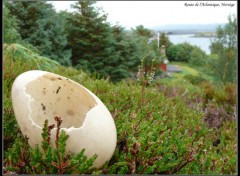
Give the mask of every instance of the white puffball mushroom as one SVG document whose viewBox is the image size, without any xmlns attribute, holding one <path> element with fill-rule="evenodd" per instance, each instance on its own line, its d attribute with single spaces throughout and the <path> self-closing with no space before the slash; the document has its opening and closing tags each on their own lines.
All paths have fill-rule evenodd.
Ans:
<svg viewBox="0 0 240 176">
<path fill-rule="evenodd" d="M 41 134 L 45 119 L 48 119 L 48 124 L 57 124 L 53 117 L 60 116 L 63 121 L 61 125 L 61 130 L 64 130 L 69 137 L 66 146 L 66 152 L 78 153 L 83 149 L 85 149 L 85 156 L 90 157 L 97 153 L 98 156 L 93 165 L 93 167 L 100 168 L 105 162 L 110 160 L 116 148 L 117 137 L 115 123 L 109 111 L 99 98 L 86 88 L 83 86 L 65 77 L 49 72 L 37 70 L 31 70 L 23 73 L 16 78 L 12 87 L 12 100 L 15 116 L 18 124 L 23 135 L 29 137 L 29 143 L 31 147 L 41 146 L 42 137 Z M 55 127 L 51 132 L 51 143 L 53 147 L 55 147 L 56 131 Z"/>
</svg>

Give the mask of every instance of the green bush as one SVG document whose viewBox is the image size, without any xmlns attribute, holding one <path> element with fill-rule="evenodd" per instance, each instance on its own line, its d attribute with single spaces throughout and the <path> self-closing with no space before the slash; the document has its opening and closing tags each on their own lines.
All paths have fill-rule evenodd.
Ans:
<svg viewBox="0 0 240 176">
<path fill-rule="evenodd" d="M 81 71 L 70 68 L 57 66 L 45 69 L 68 77 L 85 86 L 99 97 L 110 111 L 114 119 L 117 130 L 117 146 L 113 156 L 101 169 L 91 170 L 86 169 L 92 164 L 84 157 L 83 153 L 74 156 L 70 154 L 64 173 L 73 174 L 186 174 L 237 174 L 237 130 L 236 121 L 230 120 L 223 120 L 217 129 L 208 126 L 203 119 L 208 115 L 203 110 L 198 108 L 204 103 L 209 110 L 209 117 L 214 113 L 216 109 L 224 108 L 225 112 L 221 114 L 228 113 L 224 106 L 228 104 L 232 109 L 236 104 L 235 96 L 236 94 L 236 85 L 227 85 L 218 90 L 214 85 L 205 82 L 200 85 L 201 91 L 197 91 L 182 84 L 181 86 L 177 85 L 168 86 L 164 89 L 159 89 L 158 84 L 152 84 L 145 88 L 145 101 L 142 105 L 142 88 L 135 80 L 126 80 L 116 83 L 112 83 L 107 80 L 91 78 L 86 74 Z M 61 150 L 55 151 L 50 147 L 46 147 L 47 158 L 42 157 L 44 153 L 37 149 L 31 149 L 27 143 L 25 138 L 18 132 L 15 117 L 12 111 L 10 88 L 15 78 L 23 72 L 32 69 L 36 69 L 36 64 L 29 64 L 35 55 L 30 54 L 28 62 L 18 59 L 16 53 L 10 54 L 15 49 L 11 46 L 9 54 L 4 53 L 4 116 L 3 120 L 4 134 L 4 144 L 6 144 L 4 150 L 4 173 L 31 174 L 63 173 L 63 167 L 58 166 L 58 155 L 64 155 L 64 143 L 68 141 L 65 135 L 60 136 L 62 145 Z M 46 127 L 43 136 L 44 146 L 48 146 L 46 139 Z M 22 56 L 28 57 L 25 52 L 32 53 L 27 50 L 23 50 Z M 209 109 L 211 104 L 213 109 Z M 188 107 L 190 103 L 192 107 Z"/>
<path fill-rule="evenodd" d="M 188 80 L 189 82 L 195 85 L 200 84 L 203 82 L 204 82 L 208 81 L 200 76 L 196 76 L 188 74 L 189 75 L 184 76 L 184 79 Z"/>
<path fill-rule="evenodd" d="M 203 82 L 200 86 L 201 87 L 204 89 L 205 94 L 203 98 L 204 98 L 204 108 L 210 102 L 214 101 L 216 104 L 221 106 L 226 110 L 228 114 L 234 114 L 235 110 L 236 111 L 237 93 L 236 88 L 236 84 L 230 83 L 229 83 L 225 85 L 220 85 L 220 87 L 217 87 L 207 82 Z"/>
<path fill-rule="evenodd" d="M 91 85 L 90 90 L 97 90 L 97 94 L 104 102 L 112 113 L 117 126 L 118 138 L 118 144 L 114 155 L 110 162 L 104 167 L 100 173 L 116 174 L 127 174 L 136 173 L 141 174 L 145 173 L 158 174 L 199 174 L 203 173 L 214 174 L 221 173 L 222 165 L 225 161 L 220 161 L 214 169 L 214 162 L 220 158 L 228 157 L 229 151 L 224 154 L 217 155 L 217 149 L 213 144 L 215 138 L 209 129 L 202 121 L 203 113 L 187 108 L 183 99 L 176 96 L 171 99 L 166 98 L 162 92 L 158 92 L 153 88 L 149 87 L 146 91 L 146 101 L 143 111 L 140 110 L 141 102 L 141 88 L 127 82 L 123 82 L 116 85 L 108 84 L 104 84 L 104 81 L 98 81 L 97 85 Z M 136 156 L 131 153 L 131 150 L 134 150 L 135 143 L 140 145 Z M 204 166 L 201 166 L 200 158 L 204 161 Z M 232 160 L 236 160 L 236 155 L 232 155 Z M 234 171 L 228 170 L 222 173 L 230 172 Z M 231 133 L 237 128 L 235 127 Z M 236 138 L 233 139 L 236 143 Z M 207 154 L 204 153 L 207 149 Z M 234 168 L 233 164 L 231 167 Z"/>
<path fill-rule="evenodd" d="M 206 64 L 206 60 L 207 56 L 205 52 L 198 47 L 197 46 L 193 46 L 193 48 L 190 54 L 190 56 L 189 63 L 196 66 L 204 66 Z"/>
<path fill-rule="evenodd" d="M 170 45 L 170 46 L 167 51 L 167 55 L 170 61 L 175 61 L 188 62 L 190 59 L 190 55 L 193 48 L 193 46 L 186 42 L 184 43 L 178 44 L 174 44 Z"/>
<path fill-rule="evenodd" d="M 6 60 L 11 60 L 11 62 L 13 62 L 19 60 L 23 63 L 26 62 L 24 63 L 28 62 L 28 64 L 33 65 L 34 65 L 36 69 L 46 70 L 48 69 L 52 69 L 55 67 L 59 66 L 60 64 L 57 62 L 48 58 L 41 56 L 38 54 L 30 50 L 22 45 L 15 43 L 17 44 L 4 44 L 3 51 L 4 54 L 3 55 Z"/>
<path fill-rule="evenodd" d="M 186 43 L 176 44 L 171 44 L 169 48 L 167 50 L 167 56 L 170 61 L 188 62 L 189 63 L 193 65 L 200 66 L 206 65 L 205 64 L 207 56 L 206 53 L 197 46 L 189 44 L 190 43 L 184 42 Z"/>
<path fill-rule="evenodd" d="M 92 158 L 87 158 L 84 154 L 84 148 L 79 154 L 75 155 L 70 153 L 66 153 L 65 149 L 67 140 L 69 136 L 63 131 L 60 132 L 60 126 L 62 122 L 61 118 L 56 116 L 55 119 L 57 123 L 57 135 L 55 143 L 57 148 L 53 148 L 50 143 L 51 131 L 54 127 L 54 124 L 48 126 L 48 121 L 46 120 L 44 124 L 44 127 L 42 131 L 42 136 L 43 138 L 41 147 L 37 145 L 34 149 L 30 148 L 28 142 L 28 138 L 26 135 L 24 139 L 20 134 L 16 139 L 13 146 L 8 149 L 5 153 L 5 164 L 7 171 L 19 174 L 67 174 L 71 173 L 75 174 L 80 173 L 84 174 L 85 173 L 90 173 L 89 170 L 97 156 L 95 154 Z"/>
</svg>

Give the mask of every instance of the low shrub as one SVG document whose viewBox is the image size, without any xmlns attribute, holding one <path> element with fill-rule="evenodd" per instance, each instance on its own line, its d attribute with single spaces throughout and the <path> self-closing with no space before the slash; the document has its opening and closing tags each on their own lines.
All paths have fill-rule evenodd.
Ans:
<svg viewBox="0 0 240 176">
<path fill-rule="evenodd" d="M 36 69 L 36 65 L 17 59 L 11 58 L 17 55 L 4 55 L 4 58 L 4 108 L 3 118 L 4 136 L 4 168 L 6 174 L 38 174 L 59 174 L 63 173 L 72 174 L 178 174 L 237 174 L 237 132 L 236 121 L 229 120 L 224 116 L 227 111 L 223 105 L 229 104 L 229 107 L 235 106 L 235 85 L 226 85 L 223 93 L 211 84 L 204 82 L 198 87 L 191 85 L 161 85 L 161 87 L 155 83 L 145 87 L 144 94 L 144 105 L 142 102 L 143 93 L 142 88 L 136 81 L 130 80 L 124 80 L 118 83 L 112 83 L 107 80 L 91 78 L 86 74 L 81 71 L 57 66 L 45 69 L 48 71 L 54 72 L 70 78 L 80 83 L 97 95 L 107 107 L 113 116 L 117 130 L 117 146 L 113 156 L 101 169 L 89 170 L 91 163 L 94 159 L 84 157 L 83 151 L 78 155 L 67 155 L 64 149 L 64 143 L 67 142 L 67 136 L 63 134 L 59 136 L 61 146 L 61 151 L 53 148 L 48 145 L 46 129 L 50 129 L 49 125 L 45 125 L 42 148 L 47 149 L 43 151 L 38 148 L 32 149 L 27 143 L 27 139 L 22 136 L 18 129 L 16 121 L 12 109 L 11 96 L 10 92 L 12 83 L 16 77 L 23 72 L 32 69 Z M 218 114 L 222 114 L 220 120 L 222 119 L 220 127 L 214 128 L 204 123 L 215 119 L 215 108 L 219 108 Z M 209 112 L 205 113 L 198 107 L 202 106 L 202 100 L 206 108 Z M 215 102 L 216 106 L 210 108 L 210 104 Z M 63 157 L 65 153 L 69 158 Z M 63 156 L 58 160 L 59 154 Z M 204 121 L 204 117 L 208 119 Z M 46 154 L 47 158 L 43 157 Z M 221 109 L 224 108 L 225 112 Z"/>
<path fill-rule="evenodd" d="M 216 128 L 220 128 L 224 122 L 228 121 L 232 121 L 236 119 L 235 118 L 233 115 L 229 115 L 225 110 L 223 107 L 218 107 L 215 105 L 213 105 L 212 103 L 208 105 L 206 109 L 206 113 L 203 119 L 208 125 L 209 127 Z"/>
<path fill-rule="evenodd" d="M 48 125 L 48 121 L 46 119 L 42 133 L 43 138 L 41 147 L 37 145 L 33 150 L 28 143 L 28 136 L 23 137 L 20 133 L 16 138 L 13 146 L 9 148 L 5 153 L 4 168 L 5 166 L 5 174 L 66 174 L 91 173 L 90 168 L 97 156 L 95 154 L 92 158 L 87 158 L 84 154 L 84 149 L 79 154 L 75 155 L 66 152 L 65 150 L 68 137 L 64 131 L 60 131 L 60 127 L 62 122 L 61 118 L 56 116 L 55 119 L 57 123 L 57 135 L 55 143 L 57 147 L 53 148 L 50 143 L 51 131 L 54 127 L 54 125 Z"/>
<path fill-rule="evenodd" d="M 192 84 L 194 85 L 198 85 L 202 83 L 208 81 L 200 76 L 196 76 L 188 74 L 189 75 L 184 76 L 183 78 L 187 80 Z"/>
<path fill-rule="evenodd" d="M 146 89 L 146 100 L 143 112 L 141 112 L 141 88 L 134 85 L 123 82 L 116 85 L 107 84 L 102 81 L 98 81 L 98 86 L 92 84 L 90 89 L 95 90 L 97 86 L 97 94 L 106 104 L 113 115 L 117 126 L 118 136 L 118 143 L 117 148 L 113 157 L 98 173 L 103 174 L 129 174 L 133 173 L 142 174 L 199 174 L 204 173 L 213 174 L 230 172 L 233 173 L 232 169 L 221 172 L 223 161 L 219 162 L 218 165 L 214 162 L 220 158 L 217 153 L 217 148 L 212 145 L 215 140 L 215 136 L 212 136 L 211 131 L 202 119 L 205 114 L 200 111 L 193 110 L 186 107 L 184 100 L 176 95 L 170 99 L 165 97 L 164 92 L 156 92 L 155 87 Z M 139 150 L 136 155 L 132 155 L 131 150 L 136 147 L 136 143 L 139 144 Z M 220 157 L 228 157 L 227 152 Z M 232 155 L 233 161 L 237 157 Z"/>
<path fill-rule="evenodd" d="M 206 107 L 206 105 L 210 102 L 214 101 L 217 105 L 223 107 L 228 114 L 232 115 L 235 113 L 236 109 L 237 94 L 236 88 L 236 84 L 230 84 L 222 85 L 219 87 L 217 87 L 207 82 L 205 82 L 199 86 L 203 88 L 205 93 L 203 99 L 204 97 L 204 101 L 203 105 L 205 109 Z"/>
</svg>

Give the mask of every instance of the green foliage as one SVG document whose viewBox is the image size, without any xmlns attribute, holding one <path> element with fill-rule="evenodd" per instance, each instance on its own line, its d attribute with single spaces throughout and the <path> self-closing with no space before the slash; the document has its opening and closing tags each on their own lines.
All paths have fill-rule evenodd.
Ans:
<svg viewBox="0 0 240 176">
<path fill-rule="evenodd" d="M 160 58 L 160 54 L 156 41 L 149 42 L 149 40 L 153 35 L 153 31 L 150 30 L 141 25 L 129 32 L 120 26 L 111 26 L 107 21 L 107 15 L 99 12 L 101 11 L 93 6 L 96 1 L 88 1 L 82 0 L 77 2 L 73 7 L 77 10 L 73 12 L 62 11 L 57 14 L 52 5 L 46 2 L 6 2 L 5 14 L 6 18 L 6 24 L 10 24 L 12 21 L 14 29 L 19 27 L 19 32 L 22 39 L 19 43 L 20 44 L 27 47 L 41 55 L 47 57 L 56 61 L 62 65 L 71 66 L 72 64 L 75 68 L 84 70 L 86 72 L 98 74 L 100 78 L 110 78 L 113 83 L 132 76 L 138 70 L 136 66 L 140 65 L 142 59 L 144 56 L 150 65 L 152 58 Z M 14 22 L 13 18 L 7 17 L 10 15 L 16 17 L 18 24 Z M 9 9 L 9 13 L 7 13 L 7 9 Z"/>
<path fill-rule="evenodd" d="M 4 5 L 3 10 L 3 17 L 4 15 L 3 22 L 3 42 L 6 43 L 13 43 L 21 40 L 20 34 L 19 33 L 19 29 L 18 25 L 19 21 L 17 21 L 17 19 L 9 13 L 9 9 Z"/>
<path fill-rule="evenodd" d="M 151 84 L 154 78 L 155 74 L 154 59 L 152 61 L 152 65 L 151 63 L 150 68 L 146 67 L 144 64 L 145 59 L 144 58 L 141 62 L 141 66 L 140 64 L 137 76 L 137 79 L 140 83 L 142 87 L 142 102 L 141 111 L 145 103 L 145 92 L 146 86 Z"/>
<path fill-rule="evenodd" d="M 166 49 L 166 54 L 169 60 L 172 61 L 177 61 L 177 58 L 176 60 L 179 51 L 180 49 L 180 45 L 171 44 L 167 50 Z"/>
<path fill-rule="evenodd" d="M 16 43 L 17 44 L 13 44 L 7 45 L 9 44 L 4 44 L 4 49 L 3 53 L 4 57 L 4 61 L 9 62 L 11 62 L 11 64 L 14 64 L 15 60 L 17 63 L 18 61 L 24 63 L 28 62 L 29 66 L 29 68 L 31 67 L 35 67 L 35 69 L 45 70 L 54 68 L 55 67 L 59 66 L 59 63 L 57 62 L 42 56 L 41 56 L 38 54 L 21 45 Z"/>
<path fill-rule="evenodd" d="M 104 102 L 112 113 L 116 123 L 118 131 L 118 142 L 117 149 L 112 159 L 109 163 L 105 170 L 103 168 L 102 173 L 115 174 L 125 174 L 136 173 L 141 174 L 145 173 L 158 174 L 201 174 L 201 168 L 199 158 L 202 157 L 205 162 L 212 162 L 211 158 L 220 157 L 215 154 L 216 149 L 211 142 L 212 140 L 208 129 L 202 123 L 202 112 L 188 109 L 185 105 L 184 101 L 176 95 L 170 99 L 166 98 L 163 94 L 150 87 L 146 88 L 146 101 L 141 112 L 141 89 L 133 84 L 126 82 L 120 83 L 115 86 L 103 84 L 99 80 L 96 86 L 92 85 L 89 87 L 93 90 L 97 88 L 97 94 Z M 139 151 L 136 156 L 132 156 L 131 150 L 136 142 L 140 144 Z M 213 169 L 209 173 L 213 174 L 220 173 L 218 170 Z M 212 148 L 208 155 L 203 155 L 205 149 L 208 150 Z M 236 160 L 236 155 L 232 155 Z M 229 156 L 226 154 L 221 157 Z M 222 167 L 220 164 L 217 168 Z"/>
<path fill-rule="evenodd" d="M 113 29 L 106 21 L 106 15 L 100 15 L 100 12 L 93 7 L 94 1 L 86 1 L 82 0 L 77 2 L 73 7 L 77 10 L 71 13 L 65 13 L 66 25 L 67 23 L 66 30 L 68 34 L 68 47 L 72 49 L 72 55 L 71 59 L 74 67 L 92 73 L 96 72 L 102 77 L 106 77 L 110 76 L 113 81 L 117 81 L 130 76 L 128 63 L 124 62 L 124 58 L 118 49 L 122 44 L 125 50 L 125 44 L 116 43 L 116 37 L 118 37 L 119 42 L 122 42 L 122 30 L 119 31 L 120 34 L 116 34 Z M 78 36 L 78 39 L 75 38 Z"/>
<path fill-rule="evenodd" d="M 86 74 L 79 70 L 58 66 L 51 68 L 47 68 L 49 71 L 66 76 L 82 84 L 98 96 L 110 111 L 114 119 L 117 130 L 117 146 L 113 156 L 110 161 L 101 168 L 96 170 L 88 170 L 95 158 L 86 158 L 83 151 L 77 155 L 73 155 L 64 150 L 68 137 L 64 133 L 59 133 L 58 142 L 55 141 L 55 146 L 48 145 L 51 129 L 51 125 L 45 124 L 42 135 L 43 139 L 42 146 L 31 149 L 24 138 L 17 131 L 17 126 L 13 112 L 10 96 L 10 88 L 14 79 L 21 73 L 30 69 L 35 69 L 36 65 L 31 63 L 38 55 L 30 50 L 22 48 L 18 48 L 18 45 L 4 45 L 4 139 L 9 139 L 4 152 L 4 165 L 5 173 L 30 174 L 59 174 L 63 173 L 70 174 L 194 174 L 237 174 L 237 140 L 236 105 L 236 84 L 228 84 L 218 89 L 211 84 L 204 86 L 186 84 L 182 81 L 178 84 L 174 83 L 170 85 L 154 82 L 150 85 L 145 87 L 145 93 L 144 104 L 142 104 L 142 88 L 136 80 L 125 80 L 113 84 L 107 80 L 90 78 Z M 211 126 L 213 120 L 219 120 L 220 125 Z M 56 127 L 60 130 L 60 124 Z M 25 60 L 19 59 L 24 56 Z M 26 53 L 30 53 L 28 58 Z"/>
<path fill-rule="evenodd" d="M 42 1 L 36 2 L 24 1 L 26 2 L 6 2 L 5 5 L 9 10 L 11 15 L 15 16 L 19 23 L 19 32 L 23 41 L 31 44 L 37 48 L 42 55 L 50 58 L 57 61 L 61 64 L 69 66 L 71 64 L 69 59 L 71 55 L 71 51 L 66 49 L 67 40 L 65 32 L 63 26 L 63 22 L 54 10 L 52 5 Z"/>
<path fill-rule="evenodd" d="M 113 63 L 113 68 L 117 66 L 120 66 L 124 68 L 125 70 L 125 76 L 121 77 L 118 77 L 121 78 L 116 80 L 119 80 L 121 80 L 119 79 L 130 77 L 132 72 L 136 72 L 137 70 L 136 65 L 139 65 L 142 55 L 141 45 L 136 45 L 136 43 L 141 43 L 142 39 L 138 38 L 136 38 L 136 36 L 131 33 L 125 31 L 123 27 L 117 25 L 113 26 L 113 35 L 116 41 L 115 46 L 115 51 L 118 56 L 115 55 L 115 59 L 116 61 L 116 57 L 118 61 L 115 63 Z M 119 74 L 122 72 L 112 71 L 114 72 L 110 74 Z M 116 76 L 115 76 L 115 78 L 119 78 Z"/>
<path fill-rule="evenodd" d="M 145 28 L 142 26 L 137 26 L 136 29 L 133 30 L 132 35 L 132 36 L 134 43 L 135 50 L 133 50 L 133 53 L 138 56 L 139 64 L 137 65 L 140 65 L 142 59 L 144 56 L 144 61 L 145 67 L 150 66 L 152 63 L 152 59 L 155 58 L 155 64 L 160 63 L 161 59 L 160 58 L 161 54 L 157 45 L 157 40 L 154 40 L 150 41 L 150 37 L 152 37 L 152 35 L 144 35 L 144 32 L 142 31 L 148 31 L 148 33 L 152 33 L 151 32 L 150 30 Z"/>
<path fill-rule="evenodd" d="M 39 69 L 38 66 L 41 67 L 40 61 L 36 60 L 33 56 L 40 56 L 36 54 L 34 54 L 29 50 L 21 45 L 17 44 L 13 44 L 7 45 L 9 44 L 4 44 L 3 47 L 3 66 L 4 68 L 3 77 L 4 99 L 6 103 L 8 102 L 11 106 L 11 101 L 10 96 L 11 98 L 10 91 L 11 87 L 13 83 L 13 82 L 18 75 L 25 71 L 36 69 Z"/>
<path fill-rule="evenodd" d="M 112 38 L 110 36 L 111 32 L 110 26 L 106 23 L 106 19 L 105 15 L 98 17 L 99 13 L 92 6 L 94 1 L 79 1 L 74 4 L 73 8 L 77 11 L 72 13 L 66 14 L 67 25 L 68 39 L 68 47 L 72 48 L 72 52 L 73 54 L 71 58 L 73 66 L 79 65 L 81 68 L 89 70 L 93 72 L 97 66 L 93 65 L 103 62 L 103 57 L 105 57 L 107 53 L 105 52 L 110 52 L 107 54 L 112 54 L 110 46 Z M 75 37 L 78 36 L 78 39 Z M 110 38 L 106 38 L 109 36 Z M 98 63 L 95 61 L 99 61 Z"/>
<path fill-rule="evenodd" d="M 134 32 L 139 36 L 140 36 L 144 37 L 149 38 L 153 37 L 153 32 L 150 30 L 146 28 L 145 29 L 143 25 L 139 25 L 138 27 L 137 25 L 135 30 L 134 28 Z"/>
<path fill-rule="evenodd" d="M 191 51 L 193 48 L 193 46 L 186 42 L 182 44 L 178 44 L 181 46 L 179 48 L 181 49 L 178 51 L 176 61 L 181 61 L 185 62 L 183 61 L 188 62 L 190 59 L 190 55 Z"/>
<path fill-rule="evenodd" d="M 191 83 L 195 85 L 196 84 L 201 84 L 203 82 L 208 81 L 200 76 L 196 76 L 188 74 L 189 75 L 187 75 L 182 78 L 186 79 Z"/>
<path fill-rule="evenodd" d="M 12 107 L 12 103 L 10 98 L 7 98 L 6 94 L 3 102 L 4 106 L 3 111 L 3 122 L 5 125 L 3 127 L 4 135 L 3 141 L 4 139 L 4 150 L 5 150 L 10 146 L 11 146 L 16 137 L 20 131 L 19 127 L 17 125 L 16 121 Z"/>
<path fill-rule="evenodd" d="M 171 44 L 167 50 L 167 55 L 170 61 L 188 62 L 189 63 L 193 65 L 201 66 L 205 65 L 206 60 L 207 56 L 205 52 L 203 51 L 197 46 L 192 45 L 186 42 L 185 43 L 179 44 Z"/>
<path fill-rule="evenodd" d="M 159 41 L 159 45 L 160 49 L 164 44 L 166 50 L 168 50 L 169 46 L 170 48 L 171 43 L 168 37 L 165 32 L 163 32 L 160 34 Z"/>
<path fill-rule="evenodd" d="M 216 37 L 212 42 L 211 47 L 210 45 L 212 57 L 210 59 L 209 66 L 213 72 L 221 81 L 225 83 L 228 82 L 236 82 L 237 70 L 236 72 L 237 66 L 237 21 L 236 16 L 229 16 L 228 19 L 228 23 L 223 27 L 219 26 L 216 31 Z"/>
<path fill-rule="evenodd" d="M 223 107 L 226 112 L 230 115 L 234 115 L 234 114 L 236 110 L 236 100 L 237 102 L 236 96 L 237 98 L 236 89 L 236 84 L 233 84 L 229 83 L 225 85 L 220 85 L 220 87 L 217 87 L 207 82 L 203 82 L 205 83 L 202 83 L 201 88 L 203 88 L 205 93 L 204 100 L 204 108 L 209 102 L 213 102 L 216 103 L 217 106 L 219 106 Z"/>
<path fill-rule="evenodd" d="M 6 171 L 8 172 L 10 171 L 19 174 L 67 174 L 71 173 L 78 174 L 89 173 L 91 167 L 93 163 L 97 156 L 95 154 L 92 158 L 87 158 L 84 154 L 84 148 L 80 153 L 76 155 L 69 153 L 66 154 L 66 143 L 69 136 L 63 131 L 60 132 L 61 119 L 58 117 L 54 117 L 57 122 L 57 135 L 55 143 L 56 147 L 54 148 L 51 146 L 50 141 L 51 131 L 54 127 L 54 125 L 48 126 L 48 120 L 45 121 L 43 130 L 42 135 L 43 139 L 42 144 L 42 149 L 38 146 L 32 149 L 29 145 L 27 137 L 23 138 L 20 134 L 16 139 L 13 146 L 5 152 L 5 158 L 6 156 L 5 163 Z"/>
<path fill-rule="evenodd" d="M 81 0 L 72 6 L 77 10 L 71 13 L 63 12 L 61 14 L 64 18 L 66 22 L 66 30 L 68 34 L 68 47 L 72 49 L 72 55 L 71 59 L 74 67 L 92 73 L 97 73 L 100 77 L 105 78 L 109 77 L 114 83 L 125 78 L 131 77 L 133 73 L 137 71 L 136 65 L 140 65 L 143 55 L 150 63 L 152 58 L 160 55 L 156 45 L 156 42 L 148 43 L 149 38 L 153 35 L 151 31 L 143 26 L 138 26 L 130 32 L 127 31 L 119 25 L 111 26 L 107 22 L 107 17 L 105 14 L 101 15 L 99 11 L 93 6 L 94 2 Z"/>
<path fill-rule="evenodd" d="M 198 47 L 196 46 L 195 45 L 191 51 L 190 56 L 190 58 L 188 62 L 192 65 L 201 66 L 205 66 L 206 62 L 207 54 L 202 50 Z"/>
</svg>

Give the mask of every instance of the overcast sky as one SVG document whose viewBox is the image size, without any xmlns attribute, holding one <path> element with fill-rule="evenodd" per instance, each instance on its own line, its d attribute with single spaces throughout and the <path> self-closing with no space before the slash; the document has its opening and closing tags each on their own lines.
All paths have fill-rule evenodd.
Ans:
<svg viewBox="0 0 240 176">
<path fill-rule="evenodd" d="M 113 25 L 118 22 L 121 26 L 128 28 L 135 27 L 138 25 L 144 25 L 144 27 L 150 27 L 162 25 L 173 24 L 201 24 L 222 23 L 226 23 L 229 14 L 235 14 L 237 17 L 237 1 L 98 1 L 95 6 L 100 7 L 108 14 L 108 21 Z M 71 11 L 70 4 L 76 3 L 73 1 L 52 1 L 53 4 L 57 11 L 66 9 Z M 206 6 L 206 2 L 208 4 L 213 4 L 216 6 Z M 232 6 L 224 6 L 224 4 L 232 4 Z M 187 6 L 187 4 L 191 4 L 194 6 Z M 198 6 L 196 5 L 198 2 Z M 219 4 L 219 6 L 215 5 Z"/>
</svg>

